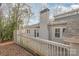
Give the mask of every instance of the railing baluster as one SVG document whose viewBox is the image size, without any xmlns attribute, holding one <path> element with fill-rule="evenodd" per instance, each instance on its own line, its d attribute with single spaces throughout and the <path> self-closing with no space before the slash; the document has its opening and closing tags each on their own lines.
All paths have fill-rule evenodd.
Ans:
<svg viewBox="0 0 79 59">
<path fill-rule="evenodd" d="M 62 56 L 62 48 L 60 46 L 60 56 Z"/>
<path fill-rule="evenodd" d="M 64 47 L 63 49 L 63 56 L 67 55 L 66 54 L 66 51 Z"/>
<path fill-rule="evenodd" d="M 69 55 L 69 51 L 68 50 L 69 48 L 66 48 L 65 51 L 65 56 L 68 56 Z"/>
<path fill-rule="evenodd" d="M 53 46 L 53 51 L 55 57 L 55 46 Z"/>
<path fill-rule="evenodd" d="M 59 48 L 59 57 L 60 55 L 60 46 Z"/>
<path fill-rule="evenodd" d="M 53 45 L 51 45 L 51 56 L 53 56 Z"/>
<path fill-rule="evenodd" d="M 59 55 L 58 46 L 57 47 L 57 57 Z"/>
<path fill-rule="evenodd" d="M 68 51 L 67 56 L 70 56 L 70 48 L 68 48 Z"/>
<path fill-rule="evenodd" d="M 55 46 L 55 49 L 56 53 L 55 51 L 57 57 L 57 46 Z"/>
</svg>

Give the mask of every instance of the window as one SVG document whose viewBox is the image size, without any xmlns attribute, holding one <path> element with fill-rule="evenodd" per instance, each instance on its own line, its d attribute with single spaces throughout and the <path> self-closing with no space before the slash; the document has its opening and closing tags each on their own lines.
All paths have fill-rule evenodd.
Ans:
<svg viewBox="0 0 79 59">
<path fill-rule="evenodd" d="M 39 37 L 39 32 L 36 30 L 34 30 L 34 37 Z"/>
<path fill-rule="evenodd" d="M 30 30 L 27 30 L 27 33 L 30 33 Z"/>
<path fill-rule="evenodd" d="M 55 31 L 55 37 L 58 37 L 59 39 L 60 35 L 60 28 L 56 28 Z"/>
<path fill-rule="evenodd" d="M 27 32 L 28 34 L 28 29 Z"/>
<path fill-rule="evenodd" d="M 37 37 L 39 37 L 39 32 L 37 30 Z"/>
<path fill-rule="evenodd" d="M 66 28 L 63 28 L 62 31 L 62 36 L 64 36 Z"/>
<path fill-rule="evenodd" d="M 29 32 L 30 34 L 30 29 Z"/>
<path fill-rule="evenodd" d="M 64 33 L 66 29 L 64 27 L 63 29 L 63 33 Z"/>
<path fill-rule="evenodd" d="M 36 37 L 36 30 L 34 30 L 34 37 Z"/>
</svg>

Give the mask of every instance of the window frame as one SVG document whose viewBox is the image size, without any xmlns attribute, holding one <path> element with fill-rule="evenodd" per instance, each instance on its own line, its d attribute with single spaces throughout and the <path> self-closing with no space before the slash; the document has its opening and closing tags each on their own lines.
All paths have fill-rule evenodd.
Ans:
<svg viewBox="0 0 79 59">
<path fill-rule="evenodd" d="M 28 33 L 28 28 L 27 30 L 27 35 Z"/>
<path fill-rule="evenodd" d="M 28 28 L 27 30 L 27 34 L 30 34 L 30 30 Z"/>
<path fill-rule="evenodd" d="M 55 38 L 60 38 L 61 34 L 60 32 L 60 28 L 55 28 Z"/>
<path fill-rule="evenodd" d="M 63 28 L 62 34 L 63 33 L 64 33 L 66 29 L 67 28 Z"/>
<path fill-rule="evenodd" d="M 36 30 L 34 30 L 34 37 L 36 37 Z"/>
<path fill-rule="evenodd" d="M 39 37 L 39 31 L 37 29 L 37 37 Z"/>
<path fill-rule="evenodd" d="M 34 32 L 34 37 L 39 37 L 39 31 L 35 29 Z"/>
</svg>

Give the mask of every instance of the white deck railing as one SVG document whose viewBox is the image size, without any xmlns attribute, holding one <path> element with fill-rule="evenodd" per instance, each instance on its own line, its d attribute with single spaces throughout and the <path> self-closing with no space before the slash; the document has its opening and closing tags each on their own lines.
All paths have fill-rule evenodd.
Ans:
<svg viewBox="0 0 79 59">
<path fill-rule="evenodd" d="M 25 36 L 27 35 L 20 33 L 16 33 L 18 34 L 14 36 L 16 37 L 14 37 L 16 42 L 17 43 L 22 46 L 26 48 L 27 48 L 27 47 L 31 49 L 37 53 L 41 55 L 45 55 L 54 56 L 65 56 L 74 55 L 74 54 L 70 52 L 74 52 L 74 49 L 69 45 L 62 44 L 60 43 L 47 40 L 33 37 Z"/>
</svg>

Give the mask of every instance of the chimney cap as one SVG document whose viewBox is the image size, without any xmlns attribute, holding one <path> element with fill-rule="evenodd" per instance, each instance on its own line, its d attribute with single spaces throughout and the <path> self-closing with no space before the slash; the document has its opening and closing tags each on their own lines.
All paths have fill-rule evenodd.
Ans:
<svg viewBox="0 0 79 59">
<path fill-rule="evenodd" d="M 45 10 L 40 11 L 40 13 L 43 13 L 50 10 L 47 8 L 43 9 Z"/>
</svg>

